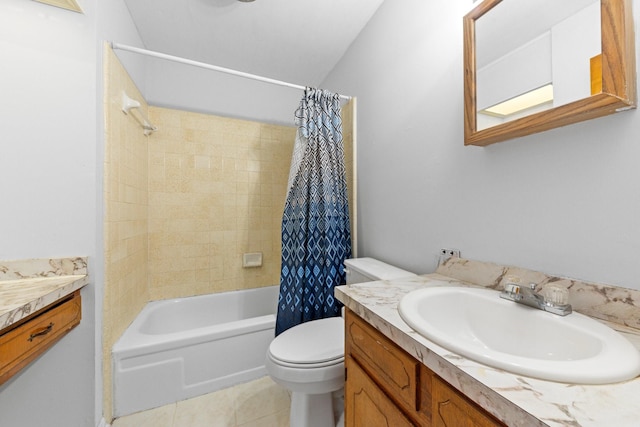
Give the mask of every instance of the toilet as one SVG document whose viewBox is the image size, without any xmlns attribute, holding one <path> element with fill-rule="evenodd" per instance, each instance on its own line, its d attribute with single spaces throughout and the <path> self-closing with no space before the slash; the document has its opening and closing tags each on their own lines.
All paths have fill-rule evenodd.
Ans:
<svg viewBox="0 0 640 427">
<path fill-rule="evenodd" d="M 268 349 L 265 363 L 266 369 L 273 380 L 291 392 L 290 427 L 331 427 L 342 426 L 341 401 L 334 405 L 334 400 L 342 400 L 344 383 L 344 321 L 342 317 L 334 317 L 306 322 L 286 330 L 273 340 Z M 389 280 L 416 275 L 372 258 L 356 258 L 345 260 L 347 284 L 352 284 L 380 280 Z"/>
</svg>

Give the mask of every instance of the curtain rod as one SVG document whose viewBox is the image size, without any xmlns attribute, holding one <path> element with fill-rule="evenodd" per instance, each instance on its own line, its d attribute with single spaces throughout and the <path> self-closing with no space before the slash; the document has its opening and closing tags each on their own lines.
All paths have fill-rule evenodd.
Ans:
<svg viewBox="0 0 640 427">
<path fill-rule="evenodd" d="M 261 76 L 222 67 L 183 58 L 158 52 L 112 42 L 111 43 L 112 49 L 117 49 L 131 52 L 154 57 L 171 61 L 185 64 L 229 74 L 245 78 L 297 89 L 302 90 L 307 88 L 304 86 L 282 81 Z M 339 95 L 340 98 L 346 100 L 350 100 L 351 96 Z"/>
</svg>

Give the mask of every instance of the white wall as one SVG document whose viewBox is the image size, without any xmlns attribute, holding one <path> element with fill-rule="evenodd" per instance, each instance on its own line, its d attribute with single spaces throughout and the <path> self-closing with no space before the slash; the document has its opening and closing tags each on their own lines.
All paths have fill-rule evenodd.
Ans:
<svg viewBox="0 0 640 427">
<path fill-rule="evenodd" d="M 2 98 L 0 105 L 2 152 L 0 156 L 0 193 L 4 202 L 0 214 L 0 259 L 12 259 L 86 254 L 93 248 L 94 218 L 95 149 L 94 145 L 96 120 L 93 109 L 86 107 L 95 105 L 94 16 L 80 14 L 36 3 L 19 0 L 5 0 L 0 5 L 0 45 L 2 61 L 2 76 L 0 83 Z"/>
<path fill-rule="evenodd" d="M 84 15 L 30 1 L 4 0 L 0 4 L 0 93 L 2 97 L 0 104 L 0 196 L 3 202 L 0 212 L 0 259 L 42 258 L 72 256 L 89 256 L 92 269 L 95 262 L 96 230 L 96 138 L 95 5 L 95 1 L 83 1 Z M 80 325 L 27 368 L 0 388 L 0 425 L 29 427 L 52 425 L 86 427 L 94 424 L 94 277 L 83 291 L 83 318 Z"/>
<path fill-rule="evenodd" d="M 471 1 L 436 1 L 408 0 L 400 2 L 387 0 L 323 84 L 358 97 L 359 227 L 360 256 L 374 256 L 420 273 L 434 270 L 438 248 L 458 248 L 468 258 L 521 266 L 546 272 L 640 289 L 640 225 L 640 146 L 638 135 L 640 112 L 634 110 L 482 148 L 463 146 L 462 16 L 470 9 Z M 640 47 L 638 23 L 640 0 L 633 0 L 636 29 L 636 49 Z"/>
<path fill-rule="evenodd" d="M 102 41 L 115 39 L 130 44 L 141 43 L 123 0 L 78 0 L 85 14 L 77 13 L 26 0 L 1 0 L 0 5 L 0 142 L 0 196 L 3 202 L 0 212 L 0 259 L 13 259 L 82 256 L 89 256 L 90 284 L 82 290 L 83 310 L 81 324 L 57 344 L 6 384 L 0 387 L 0 425 L 27 427 L 46 426 L 85 427 L 97 424 L 101 416 L 101 326 L 103 269 L 102 264 L 102 168 L 103 157 L 102 82 Z M 145 71 L 138 63 L 131 67 L 141 73 Z"/>
<path fill-rule="evenodd" d="M 303 92 L 299 89 L 281 86 L 240 77 L 200 67 L 131 52 L 121 49 L 115 49 L 116 54 L 143 94 L 149 105 L 224 116 L 290 126 L 294 124 L 294 112 L 298 105 Z M 141 41 L 131 43 L 115 40 L 120 43 L 145 49 Z M 204 64 L 215 66 L 219 64 Z"/>
<path fill-rule="evenodd" d="M 145 88 L 143 92 L 149 104 L 164 107 L 182 109 L 188 111 L 204 112 L 212 114 L 284 125 L 294 125 L 294 112 L 298 105 L 303 92 L 299 90 L 246 79 L 205 69 L 168 61 L 152 58 L 147 60 L 147 73 L 144 79 Z M 125 67 L 129 70 L 129 64 L 125 63 Z M 136 78 L 135 83 L 140 86 Z"/>
</svg>

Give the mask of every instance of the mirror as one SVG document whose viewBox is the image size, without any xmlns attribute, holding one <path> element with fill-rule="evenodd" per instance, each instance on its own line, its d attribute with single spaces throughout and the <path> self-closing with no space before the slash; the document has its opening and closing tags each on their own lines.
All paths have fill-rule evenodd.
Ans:
<svg viewBox="0 0 640 427">
<path fill-rule="evenodd" d="M 499 6 L 491 9 L 475 22 L 477 130 L 481 130 L 590 96 L 590 60 L 601 55 L 600 0 L 522 0 L 518 1 L 503 1 Z"/>
<path fill-rule="evenodd" d="M 464 17 L 464 37 L 465 145 L 487 145 L 636 107 L 635 40 L 631 10 L 631 0 L 562 0 L 485 0 Z"/>
</svg>

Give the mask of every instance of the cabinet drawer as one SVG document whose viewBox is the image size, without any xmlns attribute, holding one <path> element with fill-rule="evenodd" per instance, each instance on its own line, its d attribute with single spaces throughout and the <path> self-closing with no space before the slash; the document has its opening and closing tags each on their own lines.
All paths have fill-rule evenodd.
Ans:
<svg viewBox="0 0 640 427">
<path fill-rule="evenodd" d="M 419 362 L 351 311 L 347 310 L 346 317 L 347 339 L 345 345 L 345 351 L 353 357 L 388 395 L 393 397 L 408 410 L 413 411 L 417 410 L 417 383 Z"/>
<path fill-rule="evenodd" d="M 71 297 L 62 302 L 35 313 L 18 326 L 0 334 L 0 384 L 4 383 L 12 376 L 51 346 L 80 322 L 81 314 L 81 298 L 78 290 Z"/>
<path fill-rule="evenodd" d="M 413 427 L 414 425 L 376 385 L 351 357 L 346 357 L 345 362 L 348 379 L 345 390 L 345 422 L 347 426 L 356 427 Z"/>
</svg>

